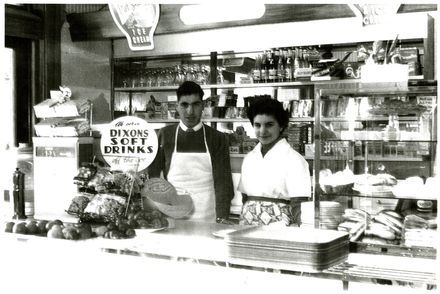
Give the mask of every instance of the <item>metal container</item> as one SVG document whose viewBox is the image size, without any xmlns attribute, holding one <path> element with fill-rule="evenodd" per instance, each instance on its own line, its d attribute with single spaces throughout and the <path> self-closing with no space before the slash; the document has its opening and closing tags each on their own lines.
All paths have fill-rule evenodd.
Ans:
<svg viewBox="0 0 440 294">
<path fill-rule="evenodd" d="M 21 172 L 19 168 L 16 168 L 16 169 L 13 174 L 13 190 L 14 212 L 14 219 L 24 219 L 26 218 L 25 213 L 25 202 L 24 193 L 25 187 L 24 180 L 25 176 L 23 172 Z"/>
</svg>

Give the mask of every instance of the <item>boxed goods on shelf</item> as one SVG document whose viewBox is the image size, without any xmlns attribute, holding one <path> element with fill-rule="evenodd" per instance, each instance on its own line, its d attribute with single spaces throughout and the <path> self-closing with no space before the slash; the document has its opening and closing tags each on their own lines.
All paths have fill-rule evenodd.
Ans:
<svg viewBox="0 0 440 294">
<path fill-rule="evenodd" d="M 56 102 L 52 99 L 48 99 L 34 106 L 34 111 L 37 118 L 43 118 L 66 117 L 75 117 L 79 116 L 83 114 L 90 109 L 90 102 L 86 99 L 79 99 L 71 100 L 61 103 Z"/>
<path fill-rule="evenodd" d="M 37 136 L 58 137 L 73 137 L 85 135 L 90 131 L 90 124 L 88 120 L 84 118 L 75 118 L 71 119 L 61 118 L 48 118 L 35 124 L 35 131 Z"/>
</svg>

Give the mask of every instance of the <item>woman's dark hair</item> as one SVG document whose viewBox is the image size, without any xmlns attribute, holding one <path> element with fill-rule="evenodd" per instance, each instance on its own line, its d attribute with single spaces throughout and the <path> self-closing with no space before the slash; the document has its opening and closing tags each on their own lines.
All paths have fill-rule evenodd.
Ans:
<svg viewBox="0 0 440 294">
<path fill-rule="evenodd" d="M 197 83 L 190 81 L 186 81 L 182 83 L 177 90 L 177 98 L 179 102 L 181 97 L 182 96 L 195 94 L 198 95 L 200 98 L 200 100 L 203 100 L 204 92 L 201 87 Z"/>
<path fill-rule="evenodd" d="M 277 121 L 281 128 L 285 129 L 288 125 L 289 119 L 289 114 L 284 108 L 282 103 L 274 99 L 270 98 L 260 98 L 254 100 L 256 101 L 251 102 L 247 113 L 249 119 L 253 126 L 255 116 L 264 114 L 265 115 L 269 115 L 274 117 Z"/>
</svg>

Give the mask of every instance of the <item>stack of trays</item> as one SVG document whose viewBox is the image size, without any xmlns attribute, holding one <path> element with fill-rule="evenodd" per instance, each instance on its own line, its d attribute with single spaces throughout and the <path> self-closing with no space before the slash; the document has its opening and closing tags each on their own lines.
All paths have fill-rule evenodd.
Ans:
<svg viewBox="0 0 440 294">
<path fill-rule="evenodd" d="M 337 228 L 342 219 L 342 216 L 344 212 L 344 208 L 340 203 L 332 201 L 319 201 L 320 207 L 320 213 L 319 217 L 320 221 L 320 229 L 338 230 Z M 314 228 L 314 204 L 311 200 L 307 202 L 301 202 L 301 227 L 308 228 Z"/>
<path fill-rule="evenodd" d="M 347 232 L 299 228 L 295 227 L 281 227 L 259 226 L 233 232 L 226 235 L 225 239 L 228 245 L 231 262 L 235 261 L 252 266 L 270 267 L 288 270 L 310 272 L 319 272 L 342 262 L 347 258 L 349 241 Z"/>
</svg>

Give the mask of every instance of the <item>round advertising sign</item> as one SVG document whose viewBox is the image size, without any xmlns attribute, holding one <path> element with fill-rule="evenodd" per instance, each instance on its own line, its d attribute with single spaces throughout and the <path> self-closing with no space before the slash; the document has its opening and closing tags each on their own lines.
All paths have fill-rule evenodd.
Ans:
<svg viewBox="0 0 440 294">
<path fill-rule="evenodd" d="M 132 116 L 125 116 L 113 120 L 102 133 L 100 146 L 102 154 L 106 162 L 110 165 L 113 170 L 120 170 L 124 171 L 128 170 L 141 171 L 148 167 L 153 162 L 158 150 L 158 141 L 156 133 L 153 128 L 150 127 L 146 121 L 140 118 Z"/>
</svg>

